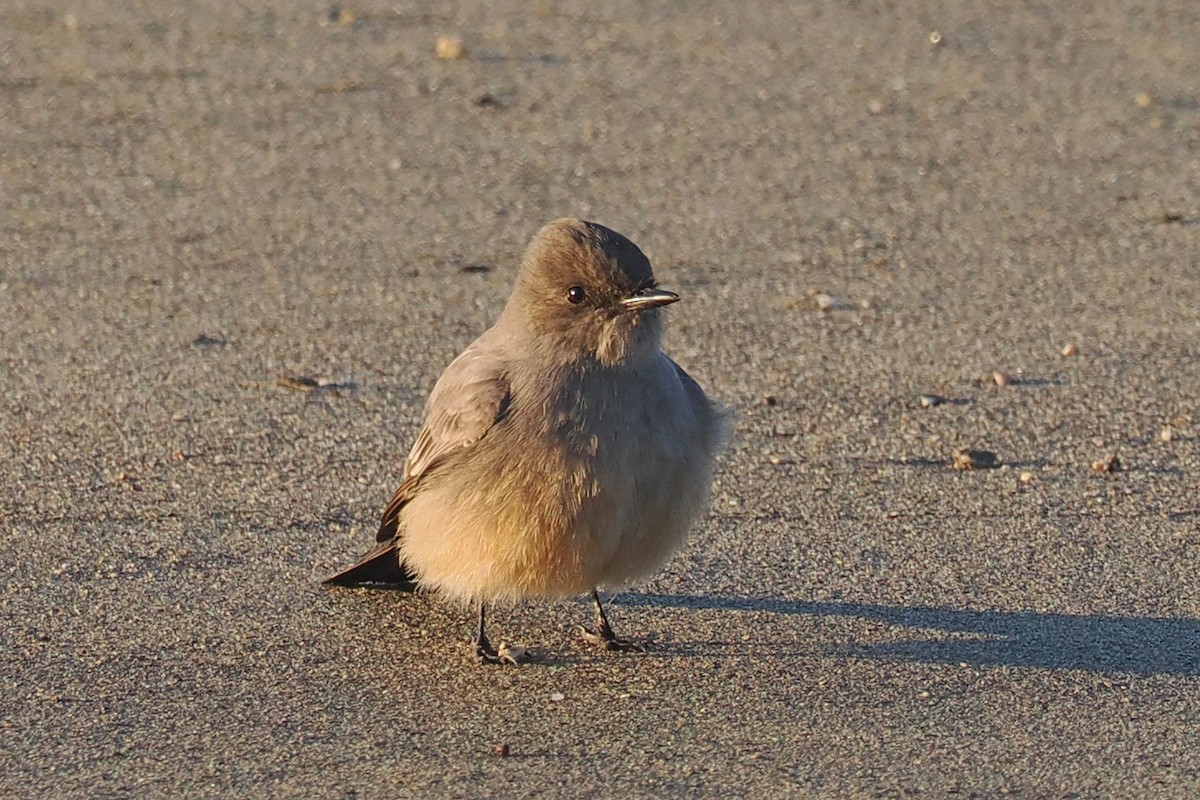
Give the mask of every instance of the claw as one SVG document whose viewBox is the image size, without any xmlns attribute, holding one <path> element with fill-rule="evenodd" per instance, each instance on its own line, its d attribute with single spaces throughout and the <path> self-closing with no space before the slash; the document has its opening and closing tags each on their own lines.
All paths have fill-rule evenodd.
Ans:
<svg viewBox="0 0 1200 800">
<path fill-rule="evenodd" d="M 506 642 L 501 642 L 497 651 L 497 656 L 502 662 L 510 664 L 514 666 L 518 666 L 529 661 L 530 657 L 526 648 L 516 645 L 511 645 Z"/>
<path fill-rule="evenodd" d="M 645 646 L 637 642 L 617 637 L 610 630 L 606 631 L 603 629 L 598 633 L 581 624 L 576 627 L 584 640 L 609 652 L 629 652 L 640 653 L 645 652 Z"/>
<path fill-rule="evenodd" d="M 483 664 L 497 664 L 501 663 L 498 652 L 485 641 L 475 643 L 475 657 L 478 663 Z"/>
<path fill-rule="evenodd" d="M 481 664 L 519 666 L 530 661 L 530 656 L 526 648 L 516 645 L 511 645 L 506 642 L 501 642 L 498 648 L 493 648 L 488 640 L 474 642 L 476 661 Z"/>
</svg>

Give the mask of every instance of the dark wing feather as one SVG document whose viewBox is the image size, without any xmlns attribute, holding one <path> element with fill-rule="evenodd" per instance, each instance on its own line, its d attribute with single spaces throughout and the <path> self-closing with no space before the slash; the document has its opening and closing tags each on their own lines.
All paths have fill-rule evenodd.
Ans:
<svg viewBox="0 0 1200 800">
<path fill-rule="evenodd" d="M 379 589 L 391 589 L 401 591 L 414 591 L 417 585 L 415 577 L 398 559 L 395 541 L 390 541 L 378 545 L 362 557 L 353 565 L 323 581 L 326 586 L 360 587 Z"/>
<path fill-rule="evenodd" d="M 410 477 L 402 481 L 382 514 L 380 526 L 376 539 L 377 543 L 395 540 L 398 531 L 399 513 L 403 506 L 414 496 L 419 479 L 418 477 Z"/>
</svg>

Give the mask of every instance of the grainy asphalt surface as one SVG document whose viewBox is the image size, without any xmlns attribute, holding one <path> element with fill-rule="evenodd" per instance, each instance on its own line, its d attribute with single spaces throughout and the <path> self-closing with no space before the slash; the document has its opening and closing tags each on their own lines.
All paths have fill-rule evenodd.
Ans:
<svg viewBox="0 0 1200 800">
<path fill-rule="evenodd" d="M 1191 797 L 1200 789 L 1200 5 L 1191 2 L 1035 3 L 583 3 L 423 4 L 361 0 L 336 10 L 324 2 L 164 4 L 11 0 L 0 8 L 0 795 L 9 796 L 709 797 Z M 719 468 L 711 514 L 662 575 L 614 600 L 618 630 L 653 642 L 645 656 L 609 656 L 586 649 L 571 628 L 589 612 L 583 601 L 520 605 L 494 614 L 496 635 L 536 648 L 541 663 L 519 669 L 479 668 L 467 658 L 468 614 L 430 597 L 322 591 L 316 581 L 365 549 L 416 429 L 424 396 L 444 364 L 498 314 L 527 239 L 550 218 L 591 217 L 631 236 L 685 301 L 669 309 L 668 350 L 740 416 Z M 956 472 L 949 463 L 958 446 L 995 451 L 1004 468 Z M 437 36 L 461 36 L 466 58 L 436 59 Z M 1122 469 L 1101 475 L 1089 465 L 1113 452 Z M 922 409 L 922 392 L 951 401 Z"/>
</svg>

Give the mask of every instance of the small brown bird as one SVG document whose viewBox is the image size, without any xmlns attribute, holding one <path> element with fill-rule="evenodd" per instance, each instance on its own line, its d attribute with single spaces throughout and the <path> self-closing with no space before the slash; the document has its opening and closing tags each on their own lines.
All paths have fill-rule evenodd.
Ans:
<svg viewBox="0 0 1200 800">
<path fill-rule="evenodd" d="M 544 227 L 529 246 L 513 291 L 498 321 L 446 367 L 427 401 L 425 422 L 406 461 L 401 484 L 383 514 L 376 546 L 355 565 L 325 581 L 329 585 L 435 589 L 453 598 L 479 603 L 475 653 L 482 662 L 520 661 L 521 650 L 493 649 L 485 630 L 485 607 L 489 601 L 590 594 L 595 606 L 596 631 L 581 627 L 586 638 L 610 650 L 641 650 L 639 646 L 614 635 L 596 589 L 622 587 L 655 571 L 675 552 L 707 504 L 714 458 L 727 436 L 729 414 L 711 402 L 693 379 L 661 351 L 661 309 L 679 296 L 658 288 L 647 257 L 627 238 L 598 224 L 563 218 Z"/>
</svg>

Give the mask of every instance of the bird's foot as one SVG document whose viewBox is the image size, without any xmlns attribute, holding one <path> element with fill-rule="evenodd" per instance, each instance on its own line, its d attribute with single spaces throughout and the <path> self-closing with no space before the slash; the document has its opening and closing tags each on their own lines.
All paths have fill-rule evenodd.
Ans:
<svg viewBox="0 0 1200 800">
<path fill-rule="evenodd" d="M 592 630 L 583 625 L 579 625 L 578 630 L 584 640 L 609 652 L 629 652 L 640 653 L 645 652 L 645 646 L 637 642 L 617 637 L 609 626 L 601 626 L 598 632 Z"/>
<path fill-rule="evenodd" d="M 528 651 L 523 647 L 505 642 L 501 642 L 498 648 L 494 648 L 486 638 L 474 642 L 475 657 L 479 664 L 490 664 L 518 666 L 528 662 L 530 658 Z"/>
</svg>

